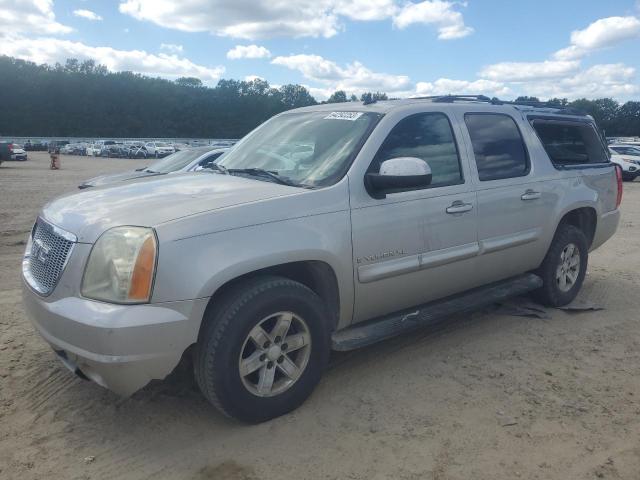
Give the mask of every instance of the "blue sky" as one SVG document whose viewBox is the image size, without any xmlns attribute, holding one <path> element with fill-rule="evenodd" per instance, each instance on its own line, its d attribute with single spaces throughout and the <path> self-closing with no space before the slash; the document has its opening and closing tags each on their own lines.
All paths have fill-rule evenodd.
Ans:
<svg viewBox="0 0 640 480">
<path fill-rule="evenodd" d="M 170 78 L 195 75 L 211 86 L 220 78 L 244 79 L 257 75 L 273 84 L 296 83 L 306 85 L 319 100 L 339 88 L 355 94 L 378 89 L 395 96 L 455 93 L 482 93 L 507 99 L 523 94 L 576 98 L 611 96 L 623 100 L 639 98 L 640 1 L 612 0 L 605 2 L 570 0 L 553 1 L 471 0 L 465 2 L 438 0 L 71 0 L 0 0 L 0 53 L 49 64 L 69 57 L 92 58 L 114 70 L 128 70 Z"/>
</svg>

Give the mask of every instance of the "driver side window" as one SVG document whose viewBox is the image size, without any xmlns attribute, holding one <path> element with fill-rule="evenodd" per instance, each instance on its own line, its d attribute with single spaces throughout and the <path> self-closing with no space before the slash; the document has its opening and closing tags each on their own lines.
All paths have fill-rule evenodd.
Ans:
<svg viewBox="0 0 640 480">
<path fill-rule="evenodd" d="M 447 117 L 442 113 L 432 112 L 412 115 L 401 120 L 391 131 L 379 149 L 370 167 L 368 172 L 379 172 L 381 163 L 386 160 L 399 157 L 414 157 L 426 161 L 432 170 L 432 181 L 428 188 L 447 186 L 464 183 L 458 152 L 451 125 Z"/>
</svg>

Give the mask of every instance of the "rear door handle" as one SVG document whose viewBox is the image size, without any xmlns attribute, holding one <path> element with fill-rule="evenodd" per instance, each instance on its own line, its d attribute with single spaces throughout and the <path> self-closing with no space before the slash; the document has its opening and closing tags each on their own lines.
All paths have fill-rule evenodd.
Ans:
<svg viewBox="0 0 640 480">
<path fill-rule="evenodd" d="M 450 206 L 446 208 L 446 213 L 451 214 L 462 213 L 467 212 L 472 210 L 473 206 L 471 203 L 465 203 L 461 201 L 454 201 Z"/>
<path fill-rule="evenodd" d="M 525 191 L 525 192 L 521 197 L 522 200 L 525 201 L 538 199 L 541 197 L 541 193 L 530 189 L 529 189 Z"/>
</svg>

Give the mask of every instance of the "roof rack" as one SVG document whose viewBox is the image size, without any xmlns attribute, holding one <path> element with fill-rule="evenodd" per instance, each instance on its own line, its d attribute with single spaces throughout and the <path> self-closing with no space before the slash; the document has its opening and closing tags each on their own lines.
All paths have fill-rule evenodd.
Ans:
<svg viewBox="0 0 640 480">
<path fill-rule="evenodd" d="M 586 116 L 587 114 L 579 110 L 549 102 L 531 101 L 504 101 L 497 98 L 490 98 L 484 95 L 441 95 L 439 96 L 434 96 L 412 97 L 412 99 L 420 99 L 429 100 L 435 103 L 453 103 L 457 101 L 466 101 L 488 103 L 494 105 L 499 105 L 526 106 L 534 108 L 543 108 L 554 109 L 558 113 L 562 113 L 570 115 Z"/>
<path fill-rule="evenodd" d="M 492 100 L 488 97 L 484 95 L 452 95 L 447 95 L 426 96 L 418 97 L 410 97 L 413 99 L 421 99 L 430 100 L 436 103 L 452 103 L 456 101 L 475 101 L 488 103 L 492 103 Z"/>
</svg>

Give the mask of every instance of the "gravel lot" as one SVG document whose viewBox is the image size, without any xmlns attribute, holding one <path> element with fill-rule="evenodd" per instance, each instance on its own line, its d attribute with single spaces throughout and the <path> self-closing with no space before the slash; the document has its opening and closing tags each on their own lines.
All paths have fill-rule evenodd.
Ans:
<svg viewBox="0 0 640 480">
<path fill-rule="evenodd" d="M 222 417 L 205 402 L 184 370 L 161 382 L 155 382 L 126 400 L 68 373 L 30 325 L 21 305 L 20 261 L 26 236 L 40 207 L 54 196 L 74 190 L 80 181 L 94 175 L 143 166 L 145 161 L 62 157 L 62 171 L 49 171 L 47 155 L 36 153 L 25 163 L 8 162 L 0 165 L 0 478 L 5 479 L 251 479 L 542 479 L 640 479 L 640 333 L 637 303 L 640 291 L 640 182 L 625 184 L 622 222 L 616 237 L 593 255 L 581 299 L 604 305 L 604 311 L 575 313 L 553 310 L 549 320 L 480 312 L 469 317 L 452 319 L 444 326 L 348 354 L 334 355 L 331 367 L 311 399 L 294 413 L 258 426 L 244 426 Z"/>
</svg>

